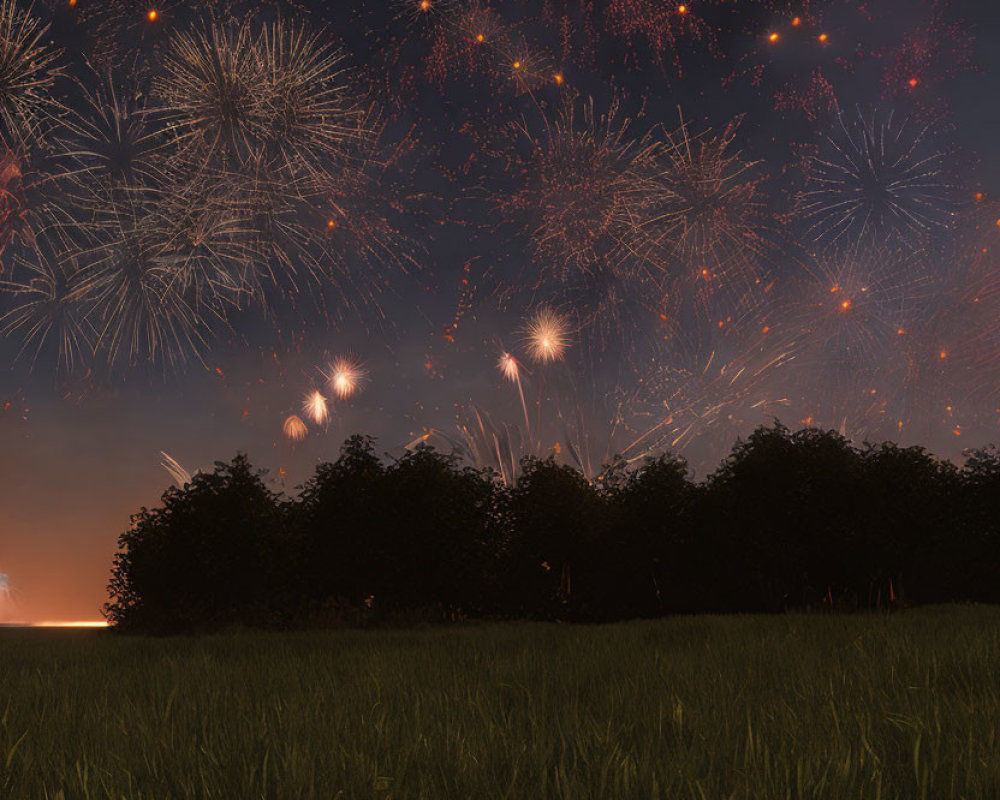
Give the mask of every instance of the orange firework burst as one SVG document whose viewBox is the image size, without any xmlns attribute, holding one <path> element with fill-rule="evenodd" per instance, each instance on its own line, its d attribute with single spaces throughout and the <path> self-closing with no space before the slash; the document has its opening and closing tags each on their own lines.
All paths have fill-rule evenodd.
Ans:
<svg viewBox="0 0 1000 800">
<path fill-rule="evenodd" d="M 561 359 L 569 345 L 569 332 L 566 319 L 551 309 L 540 309 L 525 326 L 525 337 L 529 354 L 533 360 L 542 363 L 554 362 Z"/>
<path fill-rule="evenodd" d="M 304 422 L 296 415 L 291 415 L 284 420 L 283 429 L 283 433 L 291 442 L 301 442 L 308 434 L 308 429 Z"/>
<path fill-rule="evenodd" d="M 669 145 L 666 149 L 667 165 L 660 177 L 662 185 L 662 206 L 659 216 L 664 243 L 672 249 L 679 262 L 697 268 L 704 276 L 731 270 L 759 249 L 758 225 L 761 208 L 754 163 L 745 161 L 733 145 L 739 126 L 739 119 L 717 134 L 706 133 L 694 136 L 683 122 L 678 132 L 666 135 Z M 741 277 L 749 283 L 755 276 L 752 270 Z"/>
<path fill-rule="evenodd" d="M 595 271 L 605 264 L 619 264 L 625 253 L 641 249 L 634 244 L 638 237 L 635 220 L 644 220 L 644 203 L 648 204 L 651 195 L 643 189 L 650 183 L 652 149 L 648 142 L 632 140 L 628 135 L 630 119 L 617 120 L 617 106 L 613 105 L 606 116 L 598 117 L 591 100 L 583 106 L 582 119 L 578 119 L 572 102 L 564 106 L 560 115 L 546 127 L 544 135 L 537 138 L 524 128 L 520 132 L 532 147 L 530 159 L 516 166 L 525 183 L 504 205 L 524 217 L 538 261 L 551 264 L 554 277 L 564 281 L 581 272 Z"/>
<path fill-rule="evenodd" d="M 491 49 L 506 49 L 506 28 L 500 15 L 492 8 L 480 2 L 473 2 L 461 8 L 454 16 L 453 26 L 463 40 L 478 45 L 487 45 Z"/>
<path fill-rule="evenodd" d="M 342 399 L 350 397 L 358 391 L 366 376 L 365 371 L 357 361 L 351 357 L 342 357 L 335 360 L 328 378 L 330 387 L 336 396 Z"/>
<path fill-rule="evenodd" d="M 303 402 L 303 411 L 312 421 L 318 425 L 325 425 L 329 420 L 329 410 L 326 398 L 317 389 L 306 396 Z"/>
<path fill-rule="evenodd" d="M 533 92 L 550 82 L 554 71 L 542 52 L 534 50 L 527 42 L 514 39 L 504 42 L 498 56 L 501 74 L 503 74 L 516 93 L 521 94 Z"/>
<path fill-rule="evenodd" d="M 664 277 L 657 258 L 659 233 L 659 192 L 655 177 L 661 168 L 657 155 L 663 144 L 648 136 L 633 138 L 629 133 L 631 120 L 619 117 L 617 103 L 613 103 L 605 115 L 596 114 L 592 100 L 582 105 L 582 114 L 576 114 L 577 104 L 568 99 L 559 112 L 538 134 L 525 125 L 515 131 L 530 148 L 529 155 L 510 161 L 508 168 L 519 184 L 513 192 L 496 200 L 501 212 L 526 234 L 532 253 L 531 288 L 548 293 L 548 302 L 571 307 L 582 329 L 597 323 L 605 333 L 617 329 L 623 301 L 644 303 L 659 292 L 653 287 Z"/>
<path fill-rule="evenodd" d="M 398 17 L 410 25 L 425 23 L 429 20 L 437 21 L 448 18 L 454 11 L 457 4 L 454 0 L 394 0 Z"/>
</svg>

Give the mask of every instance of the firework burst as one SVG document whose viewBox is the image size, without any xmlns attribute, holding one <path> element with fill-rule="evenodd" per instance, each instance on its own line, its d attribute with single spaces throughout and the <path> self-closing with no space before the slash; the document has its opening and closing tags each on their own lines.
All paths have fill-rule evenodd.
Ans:
<svg viewBox="0 0 1000 800">
<path fill-rule="evenodd" d="M 73 261 L 43 245 L 14 260 L 14 269 L 17 279 L 0 283 L 0 290 L 11 295 L 12 307 L 0 319 L 0 331 L 5 335 L 17 335 L 21 342 L 20 355 L 29 355 L 32 366 L 46 347 L 55 347 L 57 367 L 71 373 L 92 354 L 94 332 L 87 317 L 89 306 L 84 302 L 81 287 L 82 275 Z"/>
<path fill-rule="evenodd" d="M 664 167 L 658 175 L 657 213 L 654 217 L 659 246 L 668 253 L 680 279 L 695 284 L 702 296 L 723 290 L 733 298 L 742 298 L 749 288 L 760 285 L 762 272 L 759 262 L 766 247 L 761 233 L 763 205 L 754 163 L 745 161 L 735 148 L 734 141 L 740 125 L 738 120 L 716 135 L 704 134 L 695 137 L 683 123 L 678 132 L 663 134 L 668 145 L 663 151 Z"/>
<path fill-rule="evenodd" d="M 95 349 L 110 366 L 133 366 L 151 364 L 176 367 L 190 356 L 198 357 L 206 345 L 207 321 L 181 283 L 176 280 L 172 256 L 162 238 L 149 225 L 151 214 L 146 200 L 134 197 L 106 209 L 96 221 L 93 244 L 73 256 L 81 265 L 80 295 L 91 305 L 90 317 L 96 330 Z"/>
<path fill-rule="evenodd" d="M 74 106 L 63 118 L 61 128 L 55 137 L 64 157 L 71 163 L 66 173 L 74 182 L 87 185 L 95 182 L 110 189 L 124 187 L 137 187 L 162 181 L 167 163 L 164 138 L 155 123 L 155 113 L 147 107 L 140 89 L 127 83 L 123 87 L 107 72 L 92 91 L 80 84 L 83 103 Z"/>
<path fill-rule="evenodd" d="M 508 33 L 508 28 L 498 13 L 492 8 L 480 2 L 468 2 L 455 11 L 451 25 L 465 43 L 481 51 L 485 49 L 490 52 L 508 49 L 504 46 Z"/>
<path fill-rule="evenodd" d="M 308 434 L 308 428 L 301 418 L 296 415 L 290 415 L 285 420 L 282 428 L 284 436 L 290 441 L 294 443 L 298 443 L 305 439 Z"/>
<path fill-rule="evenodd" d="M 237 167 L 253 162 L 261 153 L 261 145 L 267 126 L 262 107 L 263 77 L 252 31 L 248 25 L 234 26 L 214 25 L 208 28 L 178 35 L 164 61 L 164 72 L 156 87 L 156 94 L 166 108 L 171 133 L 182 149 L 203 160 L 218 158 Z"/>
<path fill-rule="evenodd" d="M 48 27 L 33 15 L 33 9 L 22 10 L 16 0 L 1 0 L 0 5 L 0 141 L 8 147 L 17 149 L 37 138 L 43 121 L 62 106 L 52 93 L 56 82 L 62 73 L 59 63 L 61 54 L 47 42 Z"/>
<path fill-rule="evenodd" d="M 445 24 L 461 7 L 463 3 L 459 0 L 392 0 L 397 12 L 397 17 L 410 26 L 435 26 Z"/>
<path fill-rule="evenodd" d="M 934 149 L 927 129 L 873 110 L 867 116 L 859 110 L 855 116 L 839 115 L 836 129 L 826 140 L 823 153 L 809 163 L 807 185 L 798 200 L 798 213 L 808 226 L 807 235 L 821 246 L 847 248 L 878 244 L 919 249 L 930 234 L 948 227 L 952 221 L 951 186 L 945 174 L 943 153 Z"/>
<path fill-rule="evenodd" d="M 558 85 L 562 83 L 560 73 L 552 65 L 544 53 L 519 38 L 508 38 L 502 42 L 497 59 L 499 73 L 507 84 L 517 94 L 532 94 L 547 85 Z"/>
<path fill-rule="evenodd" d="M 533 136 L 526 127 L 519 128 L 522 143 L 527 144 L 527 154 L 510 166 L 519 188 L 499 202 L 502 213 L 527 235 L 536 272 L 530 280 L 531 290 L 543 292 L 567 305 L 580 320 L 581 328 L 594 327 L 601 334 L 616 331 L 627 337 L 630 326 L 625 324 L 635 307 L 657 306 L 663 294 L 664 273 L 656 243 L 656 201 L 659 194 L 655 180 L 659 169 L 660 144 L 649 137 L 635 139 L 629 135 L 630 120 L 619 120 L 617 105 L 604 117 L 596 116 L 592 102 L 587 102 L 579 119 L 571 103 L 564 106 L 558 118 L 547 124 L 541 136 Z"/>
<path fill-rule="evenodd" d="M 351 356 L 336 358 L 327 377 L 329 385 L 333 393 L 341 399 L 347 399 L 359 391 L 366 378 L 366 372 L 358 361 Z"/>
<path fill-rule="evenodd" d="M 794 364 L 794 354 L 787 349 L 787 342 L 769 334 L 746 337 L 746 341 L 721 342 L 719 348 L 695 344 L 687 348 L 670 347 L 666 352 L 654 356 L 638 382 L 632 402 L 636 414 L 645 419 L 639 444 L 648 452 L 697 447 L 713 461 L 721 457 L 746 425 L 765 421 L 776 413 L 783 413 L 789 404 L 785 389 L 790 370 Z"/>
<path fill-rule="evenodd" d="M 156 83 L 157 94 L 164 104 L 171 131 L 182 148 L 199 163 L 219 163 L 224 169 L 248 172 L 252 176 L 273 174 L 285 179 L 318 170 L 324 162 L 342 155 L 360 134 L 361 107 L 347 85 L 342 55 L 324 41 L 322 34 L 279 22 L 267 24 L 256 34 L 248 23 L 237 25 L 214 24 L 206 28 L 177 35 L 165 60 L 163 77 Z"/>
<path fill-rule="evenodd" d="M 565 317 L 550 309 L 544 308 L 539 310 L 530 318 L 525 327 L 524 336 L 528 354 L 534 361 L 544 364 L 562 360 L 570 343 L 569 325 Z"/>
<path fill-rule="evenodd" d="M 369 133 L 363 124 L 368 120 L 358 99 L 349 87 L 343 55 L 330 45 L 322 32 L 310 32 L 304 27 L 277 23 L 266 26 L 257 40 L 255 48 L 263 90 L 260 100 L 260 146 L 267 162 L 278 165 L 279 174 L 293 175 L 302 170 L 309 171 L 331 159 L 343 159 L 349 148 Z"/>
<path fill-rule="evenodd" d="M 227 309 L 249 304 L 254 299 L 260 299 L 262 290 L 256 266 L 259 262 L 261 250 L 255 231 L 247 222 L 244 204 L 232 195 L 231 186 L 213 187 L 204 182 L 169 182 L 145 208 L 145 225 L 152 246 L 158 250 L 157 262 L 165 272 L 169 290 L 180 292 L 199 312 L 225 322 Z"/>
<path fill-rule="evenodd" d="M 796 379 L 787 388 L 801 399 L 802 413 L 811 425 L 831 426 L 856 435 L 872 435 L 908 417 L 900 409 L 900 392 L 905 391 L 905 374 L 914 338 L 940 288 L 933 279 L 924 258 L 906 252 L 880 249 L 869 252 L 821 256 L 807 263 L 800 278 L 787 285 L 789 301 L 780 311 L 781 322 L 775 325 L 795 342 L 792 346 L 796 359 Z"/>
<path fill-rule="evenodd" d="M 330 416 L 327 400 L 319 390 L 313 390 L 304 398 L 302 407 L 303 413 L 317 425 L 324 425 L 328 423 Z"/>
<path fill-rule="evenodd" d="M 533 137 L 522 127 L 529 149 L 529 157 L 518 166 L 523 188 L 507 201 L 511 210 L 522 214 L 537 261 L 561 284 L 600 269 L 614 269 L 642 249 L 634 243 L 643 220 L 648 216 L 650 181 L 655 171 L 654 148 L 649 141 L 635 141 L 628 136 L 630 120 L 618 121 L 616 106 L 604 118 L 596 117 L 592 100 L 585 103 L 581 123 L 570 103 L 540 137 Z"/>
</svg>

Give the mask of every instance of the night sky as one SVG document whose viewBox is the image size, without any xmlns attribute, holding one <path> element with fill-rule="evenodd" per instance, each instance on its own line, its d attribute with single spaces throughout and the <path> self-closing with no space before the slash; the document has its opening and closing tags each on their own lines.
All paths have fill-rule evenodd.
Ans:
<svg viewBox="0 0 1000 800">
<path fill-rule="evenodd" d="M 616 451 L 634 460 L 669 448 L 685 455 L 699 478 L 708 475 L 740 435 L 772 420 L 837 430 L 858 442 L 894 440 L 959 460 L 964 449 L 1000 441 L 1000 87 L 1000 7 L 992 0 L 551 0 L 221 3 L 66 0 L 29 4 L 0 2 L 0 151 L 0 573 L 9 575 L 10 596 L 0 596 L 0 620 L 98 619 L 118 535 L 141 505 L 152 506 L 174 478 L 162 464 L 172 459 L 190 474 L 243 451 L 290 494 L 353 433 L 371 434 L 390 457 L 421 441 L 499 469 L 521 454 L 551 454 L 594 475 Z M 318 390 L 330 411 L 323 421 L 303 400 Z"/>
</svg>

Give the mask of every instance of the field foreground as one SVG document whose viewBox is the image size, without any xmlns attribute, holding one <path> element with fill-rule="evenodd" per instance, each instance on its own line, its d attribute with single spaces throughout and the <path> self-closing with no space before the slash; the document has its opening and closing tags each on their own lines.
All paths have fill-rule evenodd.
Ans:
<svg viewBox="0 0 1000 800">
<path fill-rule="evenodd" d="M 752 798 L 932 798 L 998 798 L 1000 785 L 1000 608 L 937 607 L 884 616 L 701 617 L 585 628 L 525 623 L 399 632 L 247 633 L 207 638 L 138 639 L 91 631 L 0 630 L 0 797 L 5 799 L 273 798 L 476 800 Z"/>
</svg>

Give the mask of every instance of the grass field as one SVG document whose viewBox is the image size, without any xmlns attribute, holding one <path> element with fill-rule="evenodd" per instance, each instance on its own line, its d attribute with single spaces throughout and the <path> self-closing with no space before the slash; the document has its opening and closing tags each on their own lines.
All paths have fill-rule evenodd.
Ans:
<svg viewBox="0 0 1000 800">
<path fill-rule="evenodd" d="M 208 638 L 134 639 L 96 631 L 0 630 L 0 799 L 58 798 L 209 798 L 479 799 L 827 798 L 969 798 L 1000 798 L 1000 608 L 939 607 L 886 616 L 703 617 L 592 627 L 516 624 L 393 632 L 238 634 Z"/>
</svg>

